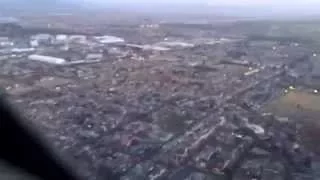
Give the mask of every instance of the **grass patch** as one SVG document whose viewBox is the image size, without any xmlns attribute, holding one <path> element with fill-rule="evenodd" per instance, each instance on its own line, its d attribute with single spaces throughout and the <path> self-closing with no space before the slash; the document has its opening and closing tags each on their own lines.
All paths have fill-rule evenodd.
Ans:
<svg viewBox="0 0 320 180">
<path fill-rule="evenodd" d="M 301 117 L 305 118 L 318 119 L 319 116 L 320 118 L 320 96 L 318 95 L 307 93 L 305 92 L 291 91 L 268 105 L 267 104 L 266 110 L 280 116 L 295 117 Z"/>
<path fill-rule="evenodd" d="M 308 93 L 304 92 L 292 91 L 276 100 L 265 107 L 266 110 L 275 114 L 279 116 L 288 117 L 293 120 L 295 120 L 302 126 L 298 130 L 300 141 L 305 147 L 315 153 L 320 154 L 320 117 L 320 96 L 318 95 Z"/>
</svg>

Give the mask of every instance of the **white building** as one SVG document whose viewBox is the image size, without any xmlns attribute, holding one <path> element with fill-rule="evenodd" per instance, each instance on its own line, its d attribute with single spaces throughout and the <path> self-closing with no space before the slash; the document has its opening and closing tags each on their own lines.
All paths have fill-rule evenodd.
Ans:
<svg viewBox="0 0 320 180">
<path fill-rule="evenodd" d="M 95 39 L 101 43 L 106 44 L 118 43 L 122 43 L 126 41 L 122 38 L 117 37 L 113 36 L 96 36 Z"/>
<path fill-rule="evenodd" d="M 8 41 L 2 41 L 1 43 L 0 41 L 0 46 L 3 47 L 9 47 L 14 46 L 14 42 Z"/>
<path fill-rule="evenodd" d="M 166 41 L 167 42 L 162 42 L 156 43 L 157 46 L 168 47 L 178 47 L 187 48 L 194 47 L 195 45 L 190 43 L 175 41 L 170 42 Z"/>
<path fill-rule="evenodd" d="M 10 50 L 12 51 L 10 52 L 15 53 L 26 53 L 35 51 L 35 48 L 14 48 Z"/>
<path fill-rule="evenodd" d="M 29 58 L 27 59 L 31 60 L 44 62 L 52 64 L 65 64 L 66 62 L 66 60 L 61 58 L 54 57 L 41 55 L 34 54 L 27 57 Z"/>
<path fill-rule="evenodd" d="M 59 41 L 67 41 L 68 40 L 68 36 L 64 34 L 60 34 L 56 35 L 56 40 Z"/>
<path fill-rule="evenodd" d="M 30 40 L 30 46 L 33 47 L 38 47 L 39 46 L 39 42 L 38 41 L 33 39 L 34 40 Z"/>
<path fill-rule="evenodd" d="M 55 36 L 55 38 L 54 43 L 57 44 L 64 44 L 68 42 L 69 36 L 64 34 L 59 34 Z"/>
<path fill-rule="evenodd" d="M 3 47 L 10 47 L 14 45 L 14 41 L 13 43 L 8 37 L 0 37 L 0 46 Z"/>
</svg>

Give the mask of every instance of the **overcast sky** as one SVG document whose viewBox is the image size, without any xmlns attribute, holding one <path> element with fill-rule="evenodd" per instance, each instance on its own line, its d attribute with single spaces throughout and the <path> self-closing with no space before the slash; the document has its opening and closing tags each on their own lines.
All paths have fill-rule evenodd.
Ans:
<svg viewBox="0 0 320 180">
<path fill-rule="evenodd" d="M 122 7 L 121 8 L 127 7 L 134 8 L 141 10 L 149 10 L 153 12 L 157 11 L 164 12 L 173 11 L 177 12 L 184 11 L 190 13 L 193 11 L 198 12 L 206 13 L 207 12 L 214 12 L 214 13 L 232 16 L 247 16 L 245 17 L 254 16 L 280 16 L 284 17 L 285 16 L 320 15 L 319 6 L 320 8 L 320 0 L 70 0 L 77 2 L 86 2 L 92 5 L 99 5 L 99 7 L 117 7 L 115 5 L 121 5 L 116 8 Z M 211 10 L 211 7 L 216 8 Z"/>
<path fill-rule="evenodd" d="M 306 5 L 311 5 L 311 6 L 316 4 L 318 5 L 320 4 L 320 0 L 83 0 L 81 1 L 94 2 L 102 3 L 105 2 L 113 2 L 140 3 L 179 3 L 183 4 L 190 3 L 204 3 L 214 5 L 234 5 L 238 6 L 255 5 L 268 5 L 277 6 L 282 5 L 280 6 L 287 5 L 293 6 Z"/>
<path fill-rule="evenodd" d="M 319 1 L 320 0 L 209 0 L 206 2 L 209 2 L 211 4 L 232 5 L 271 5 L 276 5 L 274 6 L 281 5 L 301 5 L 316 4 L 320 4 Z"/>
</svg>

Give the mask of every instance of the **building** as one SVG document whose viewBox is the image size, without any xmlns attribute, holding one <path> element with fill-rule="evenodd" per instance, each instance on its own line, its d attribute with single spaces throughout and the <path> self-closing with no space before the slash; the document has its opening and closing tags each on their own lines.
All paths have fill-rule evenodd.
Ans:
<svg viewBox="0 0 320 180">
<path fill-rule="evenodd" d="M 67 41 L 68 40 L 68 36 L 64 34 L 60 34 L 56 35 L 56 40 L 59 41 Z"/>
<path fill-rule="evenodd" d="M 176 41 L 172 41 L 170 42 L 161 42 L 154 44 L 157 46 L 170 48 L 174 47 L 189 48 L 193 47 L 196 45 L 189 43 Z"/>
<path fill-rule="evenodd" d="M 31 41 L 30 39 L 30 46 L 33 47 L 38 47 L 39 46 L 39 42 L 36 40 L 32 39 Z"/>
<path fill-rule="evenodd" d="M 89 60 L 98 60 L 103 58 L 103 54 L 101 53 L 89 53 L 88 55 L 87 53 L 86 59 Z"/>
<path fill-rule="evenodd" d="M 0 46 L 3 47 L 9 47 L 14 46 L 14 42 L 13 42 L 9 40 L 0 40 Z"/>
<path fill-rule="evenodd" d="M 14 53 L 30 53 L 35 51 L 35 49 L 33 48 L 15 48 L 11 49 L 11 52 Z"/>
<path fill-rule="evenodd" d="M 126 41 L 122 38 L 117 37 L 113 36 L 96 36 L 95 39 L 99 42 L 103 44 L 109 44 L 118 43 L 122 43 Z"/>
<path fill-rule="evenodd" d="M 151 50 L 158 51 L 166 51 L 170 50 L 170 48 L 158 46 L 152 45 L 146 45 L 130 44 L 126 44 L 126 47 L 129 47 L 137 51 L 141 51 L 139 50 L 146 51 L 153 51 Z"/>
<path fill-rule="evenodd" d="M 33 43 L 34 44 L 47 44 L 45 45 L 49 44 L 53 44 L 52 43 L 54 39 L 54 37 L 52 35 L 48 34 L 38 34 L 31 37 L 32 44 Z M 30 43 L 31 45 L 31 42 Z"/>
<path fill-rule="evenodd" d="M 68 36 L 70 37 L 68 38 L 70 42 L 78 43 L 83 44 L 87 43 L 87 37 L 84 35 L 70 35 L 72 36 Z"/>
<path fill-rule="evenodd" d="M 64 34 L 59 34 L 57 35 L 56 35 L 54 40 L 53 43 L 57 45 L 62 45 L 67 44 L 68 40 L 69 40 L 69 36 Z"/>
<path fill-rule="evenodd" d="M 66 62 L 66 60 L 61 58 L 54 57 L 41 55 L 34 54 L 29 56 L 28 57 L 29 60 L 38 61 L 44 62 L 52 64 L 65 64 Z"/>
</svg>

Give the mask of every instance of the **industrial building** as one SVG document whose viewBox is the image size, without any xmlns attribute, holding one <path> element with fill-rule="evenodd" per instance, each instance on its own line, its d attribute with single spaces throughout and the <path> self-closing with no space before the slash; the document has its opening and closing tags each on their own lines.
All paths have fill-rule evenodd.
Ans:
<svg viewBox="0 0 320 180">
<path fill-rule="evenodd" d="M 66 60 L 61 58 L 54 57 L 41 55 L 34 54 L 29 56 L 28 57 L 29 60 L 38 61 L 44 62 L 52 64 L 65 64 L 66 62 Z"/>
<path fill-rule="evenodd" d="M 125 42 L 125 40 L 121 38 L 113 36 L 96 36 L 95 39 L 99 42 L 105 44 L 121 43 Z"/>
</svg>

